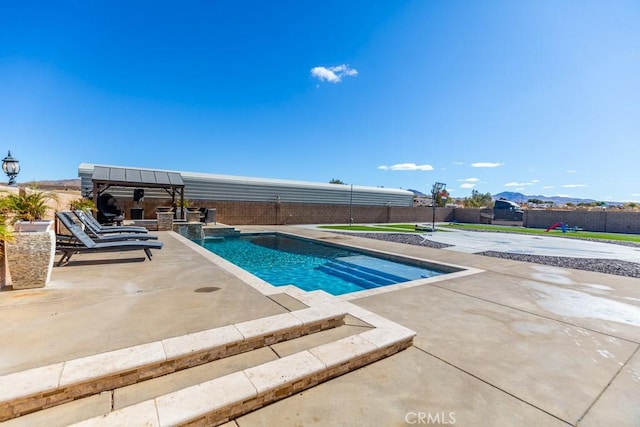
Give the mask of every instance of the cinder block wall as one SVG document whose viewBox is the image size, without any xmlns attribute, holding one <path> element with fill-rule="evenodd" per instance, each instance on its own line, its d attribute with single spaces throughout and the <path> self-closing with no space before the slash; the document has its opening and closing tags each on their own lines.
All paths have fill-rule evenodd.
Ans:
<svg viewBox="0 0 640 427">
<path fill-rule="evenodd" d="M 631 233 L 640 233 L 640 212 L 622 212 L 608 211 L 605 219 L 606 221 L 605 229 L 610 232 Z"/>
<path fill-rule="evenodd" d="M 547 228 L 557 222 L 562 222 L 572 227 L 576 226 L 591 231 L 605 231 L 605 220 L 606 212 L 598 211 L 582 211 L 576 210 L 572 211 L 556 210 L 526 210 L 525 215 L 524 226 L 532 228 Z"/>
<path fill-rule="evenodd" d="M 353 217 L 354 223 L 395 223 L 400 222 L 431 223 L 433 212 L 431 207 L 360 206 L 290 203 L 261 202 L 209 201 L 191 200 L 193 204 L 202 207 L 216 208 L 217 222 L 230 225 L 273 225 L 296 224 L 342 224 L 349 223 L 349 218 Z M 586 230 L 628 233 L 640 233 L 640 212 L 595 211 L 577 210 L 525 210 L 523 226 L 534 228 L 546 228 L 557 222 L 564 222 L 571 226 L 576 226 Z M 464 223 L 485 223 L 483 216 L 491 215 L 494 211 L 489 208 L 472 209 L 445 207 L 436 209 L 436 222 L 458 221 Z M 156 219 L 156 206 L 168 206 L 170 200 L 149 199 L 142 203 L 145 219 Z M 133 201 L 119 201 L 120 206 L 124 211 L 128 220 L 130 208 L 134 206 Z"/>
<path fill-rule="evenodd" d="M 432 221 L 432 210 L 428 208 L 373 206 L 361 206 L 312 204 L 241 202 L 202 203 L 208 207 L 216 207 L 217 221 L 228 225 L 275 225 L 298 224 L 342 224 L 349 223 L 352 217 L 354 223 L 422 222 Z M 453 217 L 453 208 L 437 208 L 436 213 L 436 221 L 450 221 Z"/>
<path fill-rule="evenodd" d="M 491 223 L 490 219 L 493 214 L 493 209 L 489 208 L 457 208 L 454 212 L 454 217 L 455 221 L 462 223 L 474 223 L 478 224 L 483 223 Z"/>
<path fill-rule="evenodd" d="M 570 211 L 566 210 L 525 210 L 524 226 L 532 228 L 547 228 L 557 222 L 562 222 L 571 227 L 578 227 L 586 230 L 604 232 L 635 233 L 640 233 L 640 212 L 620 212 L 608 210 L 597 211 L 577 210 Z"/>
<path fill-rule="evenodd" d="M 216 221 L 227 225 L 274 225 L 297 224 L 324 224 L 349 223 L 352 217 L 354 223 L 422 222 L 431 222 L 433 214 L 431 207 L 403 207 L 385 206 L 339 205 L 263 202 L 205 201 L 191 200 L 192 204 L 201 207 L 216 208 Z M 150 200 L 144 202 L 139 206 L 144 208 L 144 217 L 148 219 L 156 219 L 155 209 L 159 206 L 168 206 L 170 200 Z M 454 220 L 454 208 L 436 208 L 436 222 L 450 221 Z M 130 209 L 135 205 L 130 201 L 118 201 L 128 220 Z"/>
</svg>

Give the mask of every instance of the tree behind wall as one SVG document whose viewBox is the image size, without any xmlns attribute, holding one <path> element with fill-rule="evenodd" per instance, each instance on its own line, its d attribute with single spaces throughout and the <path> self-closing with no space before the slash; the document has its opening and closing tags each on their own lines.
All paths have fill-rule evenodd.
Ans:
<svg viewBox="0 0 640 427">
<path fill-rule="evenodd" d="M 489 193 L 482 194 L 476 190 L 472 190 L 471 196 L 464 199 L 463 204 L 465 208 L 472 208 L 493 207 L 493 200 L 491 194 Z"/>
</svg>

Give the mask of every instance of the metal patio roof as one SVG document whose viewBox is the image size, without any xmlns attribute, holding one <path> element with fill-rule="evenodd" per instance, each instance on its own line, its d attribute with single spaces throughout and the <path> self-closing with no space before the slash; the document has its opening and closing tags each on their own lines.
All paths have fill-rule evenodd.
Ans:
<svg viewBox="0 0 640 427">
<path fill-rule="evenodd" d="M 184 182 L 180 173 L 174 172 L 140 169 L 100 166 L 95 166 L 92 175 L 92 181 L 95 183 L 127 187 L 167 188 L 184 187 Z"/>
<path fill-rule="evenodd" d="M 171 197 L 173 203 L 178 194 L 181 206 L 184 201 L 184 182 L 180 173 L 176 172 L 106 166 L 94 166 L 91 180 L 93 185 L 93 200 L 97 207 L 98 197 L 110 187 L 156 188 L 165 190 Z"/>
</svg>

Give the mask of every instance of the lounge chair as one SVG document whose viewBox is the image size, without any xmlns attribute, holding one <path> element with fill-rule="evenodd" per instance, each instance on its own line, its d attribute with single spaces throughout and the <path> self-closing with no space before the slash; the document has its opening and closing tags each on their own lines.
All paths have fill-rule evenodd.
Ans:
<svg viewBox="0 0 640 427">
<path fill-rule="evenodd" d="M 120 233 L 103 235 L 91 231 L 89 227 L 86 229 L 90 232 L 85 234 L 96 242 L 106 242 L 130 240 L 156 240 L 159 238 L 155 235 L 146 233 Z M 82 230 L 80 226 L 74 221 L 70 211 L 62 211 L 56 212 L 56 216 L 65 227 L 71 231 L 71 227 L 77 227 Z M 89 236 L 90 233 L 93 236 Z"/>
<path fill-rule="evenodd" d="M 101 242 L 96 242 L 84 232 L 78 224 L 73 222 L 67 226 L 73 236 L 58 236 L 56 244 L 56 251 L 62 253 L 62 256 L 57 264 L 59 266 L 67 264 L 72 256 L 77 253 L 118 252 L 136 250 L 143 250 L 150 261 L 152 257 L 151 249 L 162 249 L 163 243 L 158 241 L 138 240 L 125 240 Z"/>
<path fill-rule="evenodd" d="M 98 235 L 102 234 L 119 233 L 148 233 L 148 231 L 145 227 L 133 226 L 106 226 L 99 223 L 90 212 L 79 210 L 75 210 L 74 213 L 83 224 L 93 233 Z"/>
</svg>

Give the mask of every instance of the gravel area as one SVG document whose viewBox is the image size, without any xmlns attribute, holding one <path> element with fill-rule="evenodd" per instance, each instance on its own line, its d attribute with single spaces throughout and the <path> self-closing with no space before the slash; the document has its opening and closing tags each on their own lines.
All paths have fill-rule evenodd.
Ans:
<svg viewBox="0 0 640 427">
<path fill-rule="evenodd" d="M 517 254 L 493 251 L 484 251 L 476 254 L 481 255 L 513 260 L 574 269 L 597 272 L 628 277 L 640 278 L 640 263 L 636 263 L 618 260 L 604 259 L 578 258 Z M 439 249 L 450 246 L 445 244 L 424 240 L 420 236 L 409 233 L 343 233 L 355 236 L 395 242 L 422 246 Z M 614 242 L 608 241 L 605 243 L 619 244 L 625 246 L 640 247 L 638 244 L 631 242 Z M 602 240 L 590 239 L 582 239 L 585 240 L 602 242 Z"/>
<path fill-rule="evenodd" d="M 380 240 L 391 241 L 398 243 L 408 244 L 440 249 L 453 246 L 428 240 L 425 240 L 417 234 L 409 233 L 369 233 L 363 232 L 359 233 L 341 232 L 343 234 Z"/>
</svg>

